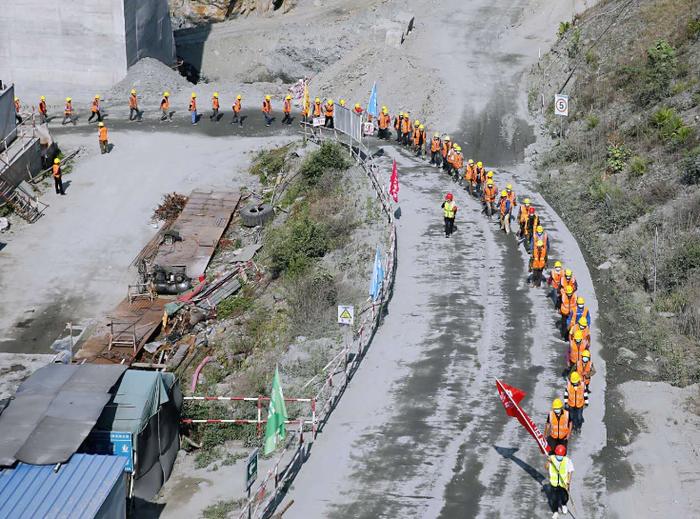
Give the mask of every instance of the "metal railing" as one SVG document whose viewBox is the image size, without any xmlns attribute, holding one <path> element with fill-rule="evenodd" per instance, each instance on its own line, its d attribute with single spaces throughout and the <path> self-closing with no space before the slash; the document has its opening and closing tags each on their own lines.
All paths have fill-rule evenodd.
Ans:
<svg viewBox="0 0 700 519">
<path fill-rule="evenodd" d="M 368 300 L 357 313 L 360 317 L 359 325 L 353 336 L 352 344 L 346 344 L 322 370 L 320 374 L 313 377 L 304 385 L 304 390 L 323 377 L 323 382 L 315 396 L 310 399 L 310 416 L 294 420 L 299 426 L 299 431 L 289 435 L 284 449 L 242 508 L 239 519 L 243 519 L 250 512 L 252 517 L 267 517 L 273 513 L 278 504 L 283 491 L 293 480 L 306 457 L 304 445 L 304 425 L 311 425 L 313 440 L 324 426 L 364 357 L 380 323 L 384 308 L 391 298 L 395 274 L 397 241 L 393 207 L 389 197 L 387 188 L 378 177 L 379 166 L 375 162 L 369 149 L 360 141 L 342 131 L 342 127 L 333 129 L 304 124 L 305 137 L 317 143 L 330 139 L 346 146 L 370 179 L 382 206 L 390 227 L 390 243 L 386 256 L 383 282 L 377 300 Z M 273 488 L 268 491 L 267 486 L 273 481 Z M 292 457 L 286 460 L 291 451 Z M 359 116 L 351 114 L 359 120 Z"/>
</svg>

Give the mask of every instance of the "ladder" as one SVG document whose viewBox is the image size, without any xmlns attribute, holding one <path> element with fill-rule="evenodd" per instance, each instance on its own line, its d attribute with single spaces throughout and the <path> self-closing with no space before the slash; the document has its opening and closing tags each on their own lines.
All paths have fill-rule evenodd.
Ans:
<svg viewBox="0 0 700 519">
<path fill-rule="evenodd" d="M 29 223 L 35 223 L 41 216 L 48 205 L 41 202 L 37 197 L 21 186 L 14 187 L 5 180 L 0 177 L 0 205 L 8 204 L 13 210 L 18 215 Z"/>
</svg>

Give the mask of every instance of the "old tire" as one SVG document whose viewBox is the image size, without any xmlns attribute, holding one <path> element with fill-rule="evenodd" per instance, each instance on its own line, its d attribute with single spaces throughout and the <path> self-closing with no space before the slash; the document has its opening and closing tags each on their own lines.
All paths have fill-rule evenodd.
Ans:
<svg viewBox="0 0 700 519">
<path fill-rule="evenodd" d="M 268 204 L 262 203 L 248 206 L 242 209 L 240 212 L 241 219 L 244 226 L 251 227 L 259 226 L 269 221 L 273 218 L 274 214 L 273 208 Z"/>
</svg>

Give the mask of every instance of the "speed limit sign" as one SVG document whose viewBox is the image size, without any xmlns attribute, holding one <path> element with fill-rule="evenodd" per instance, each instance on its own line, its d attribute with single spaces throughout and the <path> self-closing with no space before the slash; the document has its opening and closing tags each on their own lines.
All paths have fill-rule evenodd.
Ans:
<svg viewBox="0 0 700 519">
<path fill-rule="evenodd" d="M 556 94 L 555 97 L 555 115 L 562 116 L 568 116 L 569 106 L 569 99 L 568 95 Z"/>
</svg>

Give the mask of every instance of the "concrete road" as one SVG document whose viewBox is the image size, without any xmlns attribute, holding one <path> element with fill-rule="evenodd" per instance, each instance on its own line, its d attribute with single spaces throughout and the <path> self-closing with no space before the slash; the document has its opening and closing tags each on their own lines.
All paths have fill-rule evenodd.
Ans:
<svg viewBox="0 0 700 519">
<path fill-rule="evenodd" d="M 480 213 L 479 204 L 439 171 L 415 160 L 404 151 L 388 148 L 388 155 L 398 159 L 401 183 L 396 284 L 389 312 L 355 378 L 312 448 L 310 458 L 294 482 L 285 502 L 295 501 L 284 518 L 469 517 L 547 517 L 551 514 L 542 485 L 545 475 L 543 458 L 533 441 L 515 420 L 506 417 L 494 386 L 497 377 L 528 392 L 522 405 L 542 428 L 552 399 L 562 395 L 565 345 L 557 335 L 555 311 L 544 290 L 527 287 L 527 256 L 514 237 L 504 235 Z M 418 39 L 408 44 L 436 57 L 437 72 L 455 97 L 451 116 L 439 122 L 465 150 L 465 158 L 480 160 L 497 172 L 497 185 L 512 181 L 519 196 L 531 196 L 552 239 L 551 262 L 559 258 L 576 272 L 581 292 L 594 316 L 598 310 L 592 283 L 578 245 L 558 217 L 532 189 L 532 176 L 524 161 L 524 148 L 535 139 L 533 131 L 524 121 L 526 97 L 522 84 L 524 74 L 547 46 L 557 21 L 570 18 L 572 6 L 525 0 L 514 2 L 439 2 L 419 26 L 442 27 L 428 39 Z M 593 348 L 597 373 L 582 435 L 570 443 L 576 467 L 573 489 L 575 517 L 604 517 L 607 493 L 599 457 L 607 439 L 604 422 L 605 364 L 595 350 L 602 348 L 594 325 Z M 446 191 L 456 192 L 458 232 L 451 238 L 444 238 L 440 205 Z M 383 169 L 390 172 L 388 158 Z"/>
</svg>

